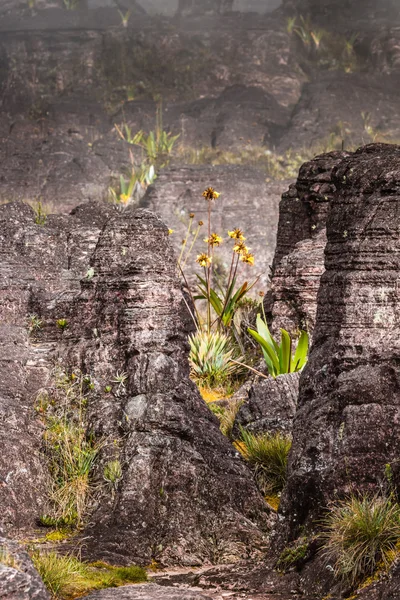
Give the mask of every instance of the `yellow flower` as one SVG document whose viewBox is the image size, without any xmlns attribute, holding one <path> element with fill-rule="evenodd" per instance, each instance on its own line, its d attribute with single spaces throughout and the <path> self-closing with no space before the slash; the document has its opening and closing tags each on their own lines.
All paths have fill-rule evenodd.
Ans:
<svg viewBox="0 0 400 600">
<path fill-rule="evenodd" d="M 199 255 L 198 255 L 196 259 L 196 261 L 201 267 L 208 268 L 210 267 L 212 260 L 207 254 L 203 253 Z"/>
<path fill-rule="evenodd" d="M 170 235 L 174 233 L 174 230 L 172 229 L 168 229 L 168 234 Z"/>
<path fill-rule="evenodd" d="M 124 204 L 128 202 L 130 198 L 129 195 L 125 194 L 121 194 L 119 198 L 120 200 L 120 202 L 124 203 Z"/>
<path fill-rule="evenodd" d="M 233 251 L 238 254 L 242 255 L 246 255 L 249 251 L 249 248 L 245 245 L 243 241 L 238 241 L 233 248 Z"/>
<path fill-rule="evenodd" d="M 204 238 L 204 242 L 214 247 L 215 246 L 219 246 L 223 241 L 222 237 L 218 236 L 216 233 L 212 233 L 210 237 L 208 238 Z"/>
<path fill-rule="evenodd" d="M 211 200 L 217 199 L 220 195 L 220 193 L 216 192 L 213 187 L 208 187 L 202 194 L 205 199 L 210 201 Z"/>
<path fill-rule="evenodd" d="M 240 259 L 243 262 L 249 264 L 253 266 L 255 260 L 254 255 L 248 252 L 247 253 L 242 255 Z"/>
<path fill-rule="evenodd" d="M 246 239 L 243 234 L 242 230 L 241 230 L 238 228 L 237 228 L 232 231 L 228 231 L 228 234 L 230 238 L 243 241 Z"/>
</svg>

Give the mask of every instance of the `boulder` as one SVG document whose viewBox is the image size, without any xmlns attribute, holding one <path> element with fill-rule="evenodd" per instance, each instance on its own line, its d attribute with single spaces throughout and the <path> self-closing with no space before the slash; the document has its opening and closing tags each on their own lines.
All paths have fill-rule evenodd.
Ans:
<svg viewBox="0 0 400 600">
<path fill-rule="evenodd" d="M 236 418 L 233 430 L 233 437 L 240 438 L 240 426 L 256 434 L 264 432 L 281 432 L 289 434 L 291 433 L 294 416 L 296 411 L 300 373 L 293 373 L 286 375 L 281 375 L 275 379 L 271 378 L 258 380 L 250 387 L 247 399 L 240 408 Z"/>
<path fill-rule="evenodd" d="M 2 450 L 0 457 L 0 527 L 7 533 L 31 529 L 41 515 L 46 513 L 48 506 L 48 474 L 45 460 L 41 453 L 41 440 L 43 432 L 43 424 L 37 402 L 37 393 L 47 385 L 52 370 L 58 336 L 54 320 L 49 333 L 44 335 L 44 320 L 38 316 L 54 298 L 80 288 L 80 278 L 84 276 L 89 267 L 89 258 L 93 251 L 103 224 L 113 212 L 112 206 L 88 205 L 84 210 L 77 210 L 73 217 L 50 216 L 44 225 L 35 224 L 35 212 L 26 204 L 10 203 L 0 207 L 0 243 L 2 260 L 0 266 L 0 443 Z M 37 328 L 32 325 L 34 316 L 40 321 Z"/>
<path fill-rule="evenodd" d="M 0 598 L 7 600 L 50 600 L 50 596 L 43 583 L 30 558 L 26 551 L 21 548 L 17 543 L 0 536 Z"/>
<path fill-rule="evenodd" d="M 398 426 L 400 418 L 400 386 L 398 365 L 399 347 L 399 297 L 398 292 L 399 252 L 400 147 L 380 144 L 365 147 L 338 163 L 332 173 L 332 183 L 336 189 L 327 218 L 327 245 L 325 251 L 325 272 L 322 277 L 318 298 L 318 308 L 310 359 L 300 379 L 299 403 L 293 431 L 293 445 L 289 461 L 288 482 L 281 503 L 283 528 L 289 540 L 295 538 L 300 529 L 308 532 L 329 503 L 348 494 L 356 487 L 359 492 L 377 492 L 385 484 L 387 465 L 397 461 L 400 449 Z"/>
<path fill-rule="evenodd" d="M 90 556 L 118 563 L 136 562 L 147 565 L 153 559 L 166 564 L 196 565 L 206 561 L 226 561 L 242 555 L 246 547 L 256 551 L 263 546 L 263 533 L 270 521 L 266 507 L 251 479 L 251 474 L 234 449 L 219 430 L 219 422 L 209 410 L 189 377 L 187 336 L 193 327 L 184 304 L 167 227 L 150 211 L 138 210 L 109 223 L 103 231 L 92 259 L 95 276 L 70 305 L 68 321 L 75 324 L 64 341 L 63 355 L 79 358 L 104 390 L 118 371 L 130 375 L 122 394 L 103 393 L 89 407 L 89 419 L 96 434 L 116 441 L 122 466 L 123 476 L 115 497 L 106 496 L 92 515 L 85 533 L 85 543 Z"/>
</svg>

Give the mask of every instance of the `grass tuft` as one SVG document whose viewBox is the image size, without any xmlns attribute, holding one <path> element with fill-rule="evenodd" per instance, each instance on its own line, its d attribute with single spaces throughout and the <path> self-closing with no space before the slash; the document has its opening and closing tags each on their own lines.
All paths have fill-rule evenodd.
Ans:
<svg viewBox="0 0 400 600">
<path fill-rule="evenodd" d="M 91 591 L 111 587 L 117 587 L 122 585 L 143 582 L 147 580 L 147 575 L 144 569 L 138 566 L 120 567 L 101 562 L 90 564 L 82 562 L 72 555 L 61 556 L 54 552 L 40 552 L 36 550 L 32 553 L 32 560 L 44 583 L 54 600 L 68 600 Z"/>
<path fill-rule="evenodd" d="M 324 543 L 323 551 L 327 559 L 332 565 L 336 576 L 353 584 L 360 582 L 364 577 L 372 575 L 381 563 L 386 570 L 393 561 L 397 545 L 400 539 L 400 506 L 391 498 L 386 498 L 376 495 L 372 497 L 366 495 L 358 497 L 353 496 L 339 503 L 331 509 L 324 521 L 325 531 L 323 535 Z"/>
<path fill-rule="evenodd" d="M 271 496 L 279 494 L 283 489 L 286 482 L 287 470 L 287 461 L 292 442 L 290 436 L 280 433 L 268 433 L 254 434 L 241 428 L 241 439 L 235 443 L 237 448 L 254 469 L 257 483 L 264 495 Z"/>
</svg>

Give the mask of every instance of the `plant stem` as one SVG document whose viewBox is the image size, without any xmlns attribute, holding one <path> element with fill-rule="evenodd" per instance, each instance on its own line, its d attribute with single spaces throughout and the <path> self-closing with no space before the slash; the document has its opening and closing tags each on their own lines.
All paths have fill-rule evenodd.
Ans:
<svg viewBox="0 0 400 600">
<path fill-rule="evenodd" d="M 267 379 L 270 378 L 259 371 L 241 362 L 237 361 L 233 359 L 229 359 L 231 360 L 229 361 L 242 366 L 250 370 L 259 376 L 263 378 Z"/>
<path fill-rule="evenodd" d="M 208 328 L 208 334 L 211 330 L 211 303 L 210 299 L 211 291 L 211 269 L 209 266 L 208 273 L 207 286 L 208 300 L 207 298 L 208 304 L 207 312 Z M 210 242 L 211 234 L 211 201 L 209 198 L 208 203 L 208 257 L 211 258 L 211 246 Z"/>
<path fill-rule="evenodd" d="M 193 222 L 193 218 L 190 218 L 190 219 L 186 236 L 182 245 L 182 246 L 178 261 L 178 265 L 180 268 L 180 264 L 183 257 L 184 251 L 186 247 L 188 238 L 190 234 L 191 228 Z"/>
<path fill-rule="evenodd" d="M 232 259 L 230 269 L 227 286 L 225 296 L 223 307 L 221 314 L 219 318 L 218 331 L 220 326 L 222 322 L 223 317 L 228 301 L 228 294 L 232 280 L 233 269 L 235 257 L 235 252 L 233 251 L 232 255 Z"/>
<path fill-rule="evenodd" d="M 197 324 L 195 323 L 197 329 L 200 330 L 201 328 L 201 318 L 199 313 L 196 307 L 196 305 L 192 292 L 185 275 L 180 264 L 178 264 L 180 271 L 185 283 L 192 301 L 195 313 L 196 314 Z"/>
<path fill-rule="evenodd" d="M 187 261 L 197 240 L 200 230 L 200 226 L 198 226 L 194 236 L 194 238 L 191 244 L 185 259 L 182 265 L 182 267 L 185 267 Z"/>
</svg>

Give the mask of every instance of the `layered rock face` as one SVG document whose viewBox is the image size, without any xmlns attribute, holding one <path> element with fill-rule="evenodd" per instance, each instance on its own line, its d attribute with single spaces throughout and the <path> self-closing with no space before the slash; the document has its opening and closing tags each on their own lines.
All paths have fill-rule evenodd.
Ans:
<svg viewBox="0 0 400 600">
<path fill-rule="evenodd" d="M 165 225 L 149 211 L 117 213 L 114 208 L 90 203 L 76 209 L 71 216 L 52 216 L 42 225 L 36 224 L 32 208 L 19 204 L 8 204 L 1 208 L 2 265 L 1 345 L 4 350 L 1 364 L 3 424 L 0 461 L 2 526 L 9 531 L 30 528 L 47 509 L 48 494 L 46 461 L 40 452 L 44 423 L 35 411 L 37 391 L 51 388 L 54 367 L 79 368 L 92 377 L 95 387 L 87 409 L 88 427 L 103 443 L 102 465 L 109 459 L 120 459 L 123 475 L 117 494 L 105 493 L 91 520 L 94 527 L 86 532 L 87 555 L 122 562 L 150 563 L 153 558 L 164 562 L 198 564 L 205 560 L 215 560 L 215 538 L 221 560 L 243 555 L 247 547 L 260 548 L 269 517 L 262 499 L 239 455 L 219 431 L 217 420 L 207 408 L 189 378 L 187 335 L 192 327 L 175 272 L 175 258 Z M 123 372 L 129 377 L 123 386 L 111 383 Z M 57 325 L 57 319 L 64 318 L 69 326 L 62 332 Z M 30 314 L 41 321 L 32 332 Z"/>
<path fill-rule="evenodd" d="M 299 329 L 304 329 L 312 333 L 314 328 L 317 306 L 317 297 L 321 276 L 324 271 L 324 250 L 326 243 L 326 222 L 329 204 L 335 197 L 336 187 L 332 179 L 333 170 L 348 153 L 335 152 L 319 156 L 301 167 L 296 184 L 292 184 L 289 189 L 282 197 L 279 212 L 279 220 L 276 251 L 274 257 L 271 276 L 271 288 L 265 300 L 265 308 L 274 331 L 279 334 L 279 327 L 294 333 Z"/>
<path fill-rule="evenodd" d="M 287 536 L 293 539 L 302 526 L 310 527 L 330 501 L 354 491 L 377 491 L 385 482 L 385 465 L 397 462 L 400 451 L 398 429 L 400 416 L 399 345 L 399 273 L 400 147 L 372 144 L 339 161 L 332 174 L 332 183 L 336 189 L 327 220 L 327 245 L 325 251 L 325 272 L 321 279 L 314 339 L 309 362 L 301 376 L 299 402 L 293 433 L 294 441 L 290 459 L 288 484 L 283 496 L 282 507 Z"/>
<path fill-rule="evenodd" d="M 0 503 L 2 508 L 0 516 L 0 527 L 6 532 L 16 533 L 32 527 L 40 516 L 46 513 L 48 506 L 48 475 L 44 458 L 40 454 L 43 423 L 35 409 L 37 393 L 48 384 L 49 375 L 53 368 L 57 343 L 61 336 L 54 322 L 63 315 L 58 313 L 45 329 L 44 320 L 38 316 L 46 311 L 46 306 L 56 298 L 80 289 L 79 279 L 84 276 L 89 266 L 89 261 L 104 222 L 114 212 L 112 207 L 93 205 L 75 213 L 74 217 L 50 216 L 44 226 L 35 224 L 35 214 L 29 206 L 16 203 L 2 206 L 0 213 L 1 262 L 0 267 L 0 399 L 0 438 L 2 451 L 0 455 Z M 38 328 L 34 326 L 33 316 L 40 320 Z"/>
<path fill-rule="evenodd" d="M 90 419 L 97 433 L 118 440 L 124 477 L 115 499 L 104 500 L 92 517 L 86 543 L 90 554 L 118 562 L 134 560 L 146 565 L 153 559 L 168 563 L 198 564 L 212 558 L 212 536 L 219 540 L 220 560 L 241 555 L 250 542 L 255 549 L 262 541 L 261 529 L 267 525 L 267 516 L 263 502 L 251 480 L 250 474 L 230 444 L 219 432 L 217 419 L 210 412 L 189 379 L 187 336 L 191 327 L 175 273 L 174 257 L 168 239 L 168 229 L 148 211 L 139 211 L 107 226 L 99 241 L 92 263 L 96 274 L 92 284 L 71 309 L 80 329 L 82 321 L 77 315 L 86 314 L 86 335 L 81 348 L 83 362 L 95 378 L 106 384 L 116 372 L 127 372 L 129 376 L 125 391 L 120 398 L 105 395 L 90 407 Z M 75 341 L 65 349 L 70 356 L 77 351 Z M 98 332 L 99 339 L 90 341 L 93 330 Z"/>
</svg>

